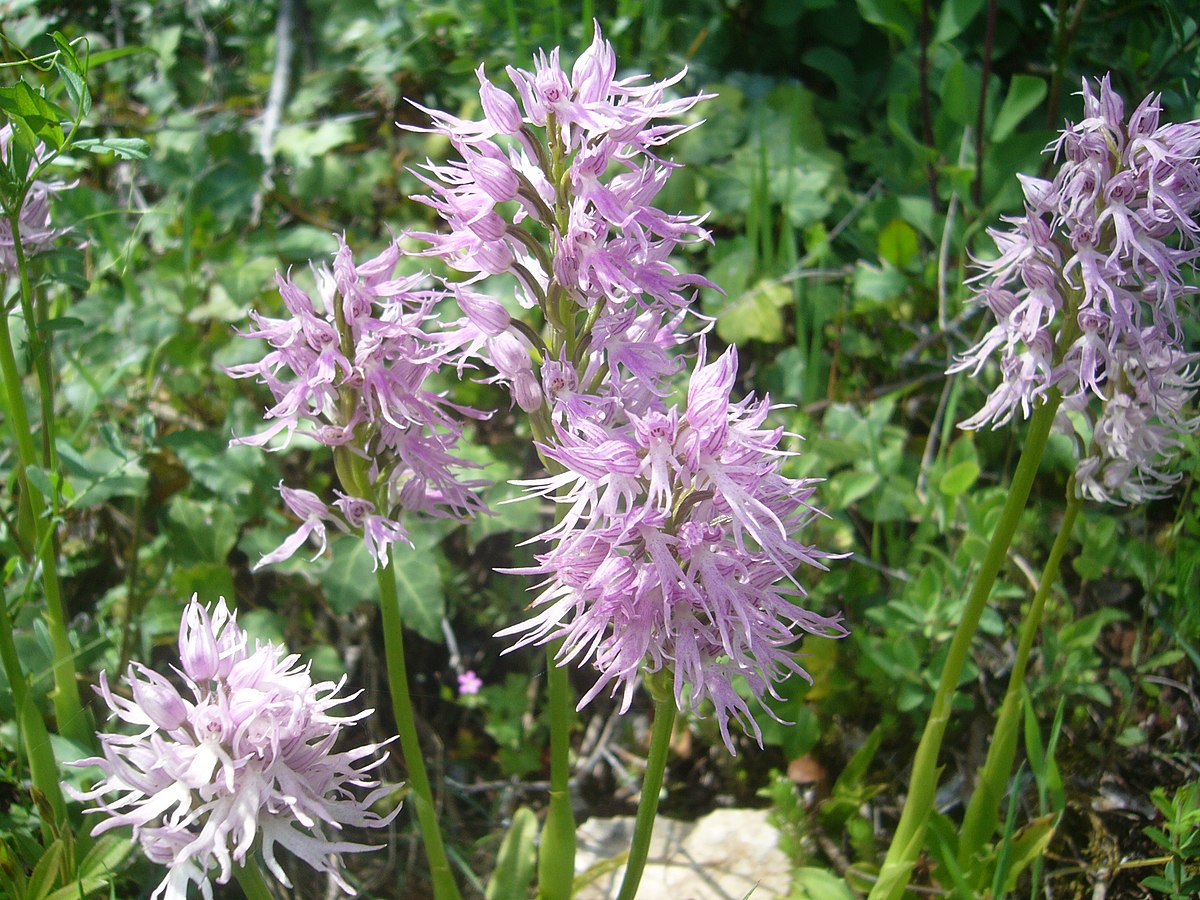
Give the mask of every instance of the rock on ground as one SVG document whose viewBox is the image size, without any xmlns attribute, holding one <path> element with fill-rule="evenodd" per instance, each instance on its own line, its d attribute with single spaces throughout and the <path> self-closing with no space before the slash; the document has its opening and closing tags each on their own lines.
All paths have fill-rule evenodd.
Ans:
<svg viewBox="0 0 1200 900">
<path fill-rule="evenodd" d="M 649 856 L 638 893 L 639 900 L 774 900 L 789 894 L 790 866 L 785 854 L 779 849 L 777 832 L 768 823 L 766 810 L 718 810 L 692 823 L 659 818 L 654 827 Z M 597 876 L 577 896 L 577 900 L 609 900 L 616 898 L 626 866 L 608 867 L 604 865 L 629 849 L 635 822 L 631 816 L 606 819 L 589 819 L 579 828 L 576 875 L 590 871 Z"/>
</svg>

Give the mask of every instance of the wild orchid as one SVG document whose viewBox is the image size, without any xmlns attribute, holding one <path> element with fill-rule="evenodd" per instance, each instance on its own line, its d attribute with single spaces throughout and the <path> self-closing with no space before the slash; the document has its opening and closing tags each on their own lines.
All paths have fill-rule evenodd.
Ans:
<svg viewBox="0 0 1200 900">
<path fill-rule="evenodd" d="M 89 811 L 103 816 L 92 834 L 128 825 L 149 860 L 167 866 L 167 874 L 151 895 L 156 900 L 186 900 L 190 883 L 211 900 L 213 882 L 228 883 L 235 867 L 253 866 L 253 854 L 260 849 L 268 870 L 286 887 L 291 884 L 275 853 L 280 846 L 331 878 L 346 893 L 354 892 L 341 873 L 341 854 L 376 848 L 330 836 L 346 828 L 383 828 L 397 815 L 399 805 L 383 816 L 370 808 L 395 790 L 369 774 L 386 760 L 382 744 L 368 743 L 347 751 L 335 748 L 343 731 L 372 714 L 370 708 L 350 715 L 333 715 L 333 709 L 356 699 L 358 693 L 338 697 L 345 681 L 313 683 L 309 666 L 279 645 L 256 643 L 254 649 L 222 597 L 214 607 L 205 607 L 194 597 L 185 608 L 180 625 L 178 682 L 134 662 L 124 678 L 130 697 L 115 693 L 102 672 L 98 692 L 115 719 L 139 732 L 103 731 L 100 736 L 104 755 L 75 762 L 77 766 L 97 766 L 105 777 L 76 799 L 97 802 Z"/>
</svg>

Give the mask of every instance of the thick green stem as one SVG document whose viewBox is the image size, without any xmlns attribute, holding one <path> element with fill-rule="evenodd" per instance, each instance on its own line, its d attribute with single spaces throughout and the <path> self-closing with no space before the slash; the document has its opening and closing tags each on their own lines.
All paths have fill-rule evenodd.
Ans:
<svg viewBox="0 0 1200 900">
<path fill-rule="evenodd" d="M 660 696 L 660 692 L 651 690 L 654 700 L 654 719 L 650 746 L 638 809 L 633 840 L 619 894 L 617 900 L 634 900 L 646 864 L 652 832 L 656 818 L 672 732 L 677 710 L 674 700 L 668 689 L 666 697 Z"/>
<path fill-rule="evenodd" d="M 570 766 L 570 734 L 574 719 L 567 668 L 556 664 L 556 657 L 561 647 L 561 640 L 555 640 L 547 648 L 547 685 L 548 697 L 547 712 L 550 737 L 550 769 L 551 785 L 548 811 L 542 834 L 538 866 L 538 895 L 541 900 L 567 900 L 572 894 L 576 845 L 576 824 L 569 792 Z"/>
<path fill-rule="evenodd" d="M 394 715 L 411 788 L 437 900 L 457 900 L 460 895 L 451 870 L 440 831 L 433 797 L 418 737 L 409 691 L 403 643 L 402 623 L 392 558 L 376 570 L 379 587 L 387 670 Z"/>
<path fill-rule="evenodd" d="M 274 900 L 274 895 L 256 860 L 251 856 L 246 859 L 245 865 L 234 867 L 235 876 L 244 893 L 247 900 Z"/>
<path fill-rule="evenodd" d="M 1061 525 L 1042 572 L 1036 593 L 1020 630 L 1017 652 L 986 759 L 965 815 L 960 837 L 959 863 L 965 868 L 970 865 L 971 859 L 994 834 L 999 822 L 999 806 L 1008 782 L 1016 751 L 1021 720 L 1021 706 L 1027 666 L 1035 638 L 1039 632 L 1047 599 L 1058 575 L 1062 558 L 1071 539 L 1072 531 L 1082 503 L 1072 476 L 1067 486 L 1067 505 Z"/>
<path fill-rule="evenodd" d="M 16 461 L 18 484 L 27 501 L 33 522 L 35 552 L 40 565 L 46 605 L 46 620 L 54 652 L 53 671 L 55 688 L 52 694 L 59 732 L 83 748 L 94 749 L 95 737 L 81 703 L 76 678 L 73 649 L 70 642 L 61 595 L 53 534 L 54 523 L 46 514 L 45 504 L 41 493 L 30 485 L 27 476 L 28 469 L 38 463 L 18 372 L 7 315 L 0 314 L 0 372 L 3 378 L 8 408 L 8 424 L 18 451 Z M 36 329 L 36 324 L 27 322 L 27 327 Z"/>
<path fill-rule="evenodd" d="M 1061 398 L 1055 390 L 1032 415 L 1024 447 L 1015 472 L 1004 507 L 949 648 L 926 726 L 914 757 L 908 792 L 900 819 L 876 883 L 869 896 L 871 900 L 897 900 L 903 893 L 920 850 L 936 791 L 938 771 L 937 762 L 942 740 L 949 721 L 953 700 L 980 619 L 1023 513 Z"/>
</svg>

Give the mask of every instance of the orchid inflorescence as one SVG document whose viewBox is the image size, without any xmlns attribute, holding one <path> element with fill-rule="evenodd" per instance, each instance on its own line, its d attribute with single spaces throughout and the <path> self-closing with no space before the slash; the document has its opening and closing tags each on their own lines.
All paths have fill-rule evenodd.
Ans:
<svg viewBox="0 0 1200 900">
<path fill-rule="evenodd" d="M 1126 119 L 1123 102 L 1106 77 L 1093 86 L 1083 81 L 1084 119 L 1068 125 L 1048 148 L 1061 163 L 1053 180 L 1021 176 L 1027 210 L 1006 231 L 990 230 L 1000 255 L 981 264 L 976 298 L 994 314 L 997 322 L 949 371 L 977 371 L 997 353 L 1003 379 L 979 412 L 962 424 L 966 427 L 1001 426 L 1019 412 L 1024 417 L 1054 389 L 1063 395 L 1063 412 L 1083 417 L 1091 442 L 1081 453 L 1076 475 L 1080 492 L 1089 498 L 1116 503 L 1136 503 L 1164 496 L 1180 476 L 1169 465 L 1182 446 L 1180 436 L 1195 430 L 1200 421 L 1188 412 L 1200 382 L 1195 366 L 1198 356 L 1185 350 L 1180 304 L 1197 291 L 1189 282 L 1200 248 L 1200 122 L 1159 125 L 1159 97 L 1148 95 Z M 1077 426 L 1063 415 L 1061 427 L 1073 433 Z"/>
<path fill-rule="evenodd" d="M 733 349 L 708 366 L 702 340 L 685 409 L 668 402 L 686 362 L 677 352 L 693 339 L 685 328 L 704 278 L 679 268 L 678 249 L 711 239 L 699 217 L 671 214 L 653 205 L 676 164 L 661 156 L 671 140 L 695 126 L 678 120 L 709 95 L 670 97 L 683 72 L 663 81 L 617 77 L 616 57 L 597 26 L 593 41 L 567 73 L 557 51 L 536 56 L 533 71 L 507 67 L 515 97 L 477 70 L 483 119 L 471 121 L 418 105 L 433 125 L 408 127 L 445 136 L 460 158 L 443 165 L 429 161 L 415 173 L 427 190 L 414 198 L 435 210 L 449 230 L 408 232 L 417 256 L 436 258 L 465 277 L 454 281 L 422 276 L 390 281 L 400 245 L 356 270 L 343 243 L 330 276 L 321 276 L 321 308 L 284 277 L 279 284 L 290 319 L 252 318 L 271 349 L 262 361 L 230 370 L 266 382 L 276 400 L 265 433 L 239 441 L 262 444 L 300 429 L 333 447 L 344 494 L 331 505 L 309 492 L 283 488 L 284 500 L 303 525 L 262 564 L 289 557 L 310 537 L 324 547 L 327 525 L 361 531 L 378 563 L 386 562 L 386 545 L 404 538 L 395 509 L 467 516 L 484 510 L 467 483 L 456 478 L 453 440 L 461 433 L 448 412 L 478 416 L 419 388 L 436 369 L 491 370 L 484 380 L 504 385 L 530 420 L 548 477 L 523 484 L 531 494 L 549 496 L 569 512 L 536 539 L 552 545 L 526 573 L 546 579 L 530 620 L 499 633 L 522 636 L 516 645 L 566 638 L 556 662 L 590 662 L 600 674 L 581 704 L 609 685 L 624 692 L 624 708 L 642 670 L 672 672 L 678 705 L 712 701 L 723 739 L 732 751 L 730 717 L 759 739 L 759 731 L 733 681 L 741 675 L 760 701 L 789 673 L 805 675 L 793 648 L 801 633 L 842 636 L 841 624 L 798 607 L 804 593 L 795 571 L 828 558 L 796 536 L 819 513 L 811 503 L 815 481 L 783 476 L 783 430 L 765 426 L 770 399 L 733 401 L 737 357 Z M 432 310 L 439 299 L 456 303 L 462 318 L 437 324 Z M 512 303 L 485 289 L 492 282 L 509 287 Z"/>
<path fill-rule="evenodd" d="M 350 750 L 334 750 L 343 730 L 373 713 L 370 709 L 341 717 L 330 711 L 355 699 L 358 693 L 338 697 L 345 681 L 313 683 L 309 667 L 279 645 L 258 643 L 253 649 L 222 598 L 211 610 L 193 598 L 183 613 L 179 634 L 180 684 L 138 663 L 131 664 L 125 678 L 131 697 L 114 693 L 102 671 L 98 692 L 116 719 L 141 731 L 134 734 L 100 732 L 103 756 L 79 760 L 74 766 L 98 766 L 104 776 L 92 790 L 76 797 L 97 803 L 89 812 L 105 814 L 93 834 L 129 825 L 148 859 L 168 867 L 167 875 L 151 895 L 166 900 L 186 900 L 189 882 L 212 900 L 211 880 L 225 884 L 259 847 L 267 867 L 282 884 L 291 885 L 276 857 L 276 846 L 285 848 L 316 869 L 329 875 L 345 892 L 354 893 L 341 874 L 341 853 L 371 850 L 370 846 L 329 837 L 330 829 L 386 827 L 400 806 L 383 816 L 371 810 L 372 805 L 395 791 L 395 785 L 382 785 L 370 773 L 388 758 L 382 744 L 368 743 Z"/>
</svg>

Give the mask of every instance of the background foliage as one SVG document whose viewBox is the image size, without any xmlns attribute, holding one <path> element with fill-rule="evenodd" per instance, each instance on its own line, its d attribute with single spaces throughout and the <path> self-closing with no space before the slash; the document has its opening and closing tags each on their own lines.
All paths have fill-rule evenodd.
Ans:
<svg viewBox="0 0 1200 900">
<path fill-rule="evenodd" d="M 64 583 L 83 672 L 116 671 L 170 648 L 187 597 L 233 597 L 250 632 L 302 648 L 320 674 L 348 671 L 374 707 L 387 709 L 368 558 L 357 541 L 334 542 L 331 555 L 251 573 L 250 565 L 291 531 L 273 485 L 330 483 L 329 455 L 311 456 L 302 439 L 273 456 L 226 442 L 253 429 L 265 395 L 221 370 L 254 354 L 236 335 L 248 308 L 278 312 L 272 273 L 327 257 L 341 232 L 358 248 L 381 247 L 391 231 L 430 224 L 428 210 L 404 199 L 419 186 L 407 168 L 447 150 L 437 139 L 395 128 L 422 118 L 406 100 L 470 114 L 478 102 L 473 68 L 482 60 L 493 77 L 542 46 L 584 47 L 598 16 L 625 70 L 666 74 L 689 65 L 686 87 L 718 93 L 700 112 L 708 121 L 672 145 L 678 163 L 664 207 L 706 213 L 717 241 L 682 262 L 724 287 L 700 298 L 720 340 L 741 345 L 744 388 L 771 393 L 789 430 L 808 436 L 791 473 L 824 476 L 819 544 L 854 554 L 809 587 L 819 610 L 844 609 L 853 636 L 808 647 L 815 686 L 790 682 L 777 712 L 794 726 L 762 721 L 767 746 L 727 757 L 710 721 L 695 717 L 678 736 L 663 810 L 688 817 L 720 805 L 774 805 L 796 865 L 846 871 L 878 860 L 950 633 L 1003 496 L 1020 429 L 967 435 L 953 425 L 978 407 L 991 380 L 942 377 L 983 324 L 965 304 L 971 254 L 988 252 L 984 229 L 1020 203 L 1015 171 L 1036 173 L 1048 163 L 1041 151 L 1063 118 L 1079 117 L 1078 79 L 1108 72 L 1129 103 L 1158 90 L 1168 118 L 1200 116 L 1200 42 L 1195 15 L 1169 0 L 945 0 L 622 0 L 544 5 L 520 0 L 293 0 L 251 5 L 230 0 L 57 4 L 0 0 L 6 62 L 50 49 L 48 31 L 87 37 L 92 49 L 141 48 L 92 72 L 88 137 L 143 137 L 152 151 L 141 163 L 105 156 L 69 159 L 55 219 L 74 225 L 73 238 L 37 264 L 53 288 L 60 450 L 71 483 L 63 530 Z M 1026 723 L 1026 763 L 1014 789 L 1018 822 L 1059 811 L 1065 817 L 1034 876 L 1064 897 L 1101 882 L 1122 897 L 1146 888 L 1184 896 L 1195 862 L 1196 760 L 1200 534 L 1193 452 L 1189 472 L 1173 497 L 1137 510 L 1088 507 L 1078 526 L 1080 541 L 1052 603 L 1028 689 L 1039 716 Z M 478 874 L 489 871 L 504 820 L 519 800 L 540 801 L 545 764 L 537 654 L 501 655 L 493 634 L 520 613 L 525 585 L 491 570 L 530 559 L 520 540 L 539 529 L 539 509 L 523 502 L 468 526 L 427 525 L 401 560 L 398 588 L 407 605 L 415 698 L 444 776 L 457 851 Z M 1051 445 L 1022 536 L 987 615 L 952 730 L 939 810 L 954 816 L 976 768 L 1012 656 L 1015 628 L 1053 534 L 1072 460 L 1069 446 Z M 645 746 L 643 712 L 617 720 L 603 701 L 582 714 L 580 805 L 589 815 L 628 811 L 635 787 L 623 762 Z M 0 687 L 0 837 L 32 854 L 38 816 L 22 787 L 10 691 Z M 478 426 L 473 450 L 504 500 L 533 463 L 508 413 Z M 23 659 L 48 691 L 51 653 L 28 579 L 5 577 Z M 404 851 L 367 860 L 354 877 L 380 895 L 419 896 L 421 875 Z M 473 405 L 507 406 L 491 387 L 448 385 Z M 457 697 L 455 675 L 472 668 L 484 679 L 479 697 Z M 117 881 L 117 896 L 135 896 L 147 879 L 134 867 Z M 286 97 L 272 130 L 267 97 L 281 76 Z M 0 527 L 0 551 L 17 572 L 12 529 Z M 933 852 L 921 877 L 953 883 Z M 1150 870 L 1129 863 L 1149 856 L 1173 860 Z M 0 474 L 11 480 L 11 451 L 2 450 Z"/>
</svg>

